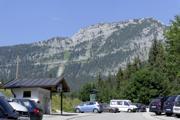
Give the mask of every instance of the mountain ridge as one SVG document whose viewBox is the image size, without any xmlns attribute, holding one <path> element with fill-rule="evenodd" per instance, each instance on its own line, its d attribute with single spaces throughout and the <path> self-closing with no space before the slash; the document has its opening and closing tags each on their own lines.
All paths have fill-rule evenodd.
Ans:
<svg viewBox="0 0 180 120">
<path fill-rule="evenodd" d="M 99 72 L 103 75 L 101 76 L 106 76 L 110 73 L 111 74 L 115 74 L 120 67 L 125 68 L 127 63 L 132 61 L 137 55 L 142 61 L 146 61 L 148 57 L 148 53 L 152 43 L 153 39 L 157 39 L 164 42 L 163 32 L 167 27 L 158 21 L 152 18 L 143 18 L 141 19 L 137 19 L 129 20 L 121 22 L 106 23 L 102 23 L 89 26 L 80 30 L 71 37 L 56 37 L 49 39 L 45 41 L 41 41 L 30 44 L 24 44 L 12 46 L 0 47 L 0 79 L 4 79 L 9 80 L 14 79 L 15 74 L 16 62 L 16 56 L 19 55 L 21 59 L 20 66 L 20 75 L 22 78 L 27 77 L 35 78 L 42 77 L 57 77 L 64 73 L 68 82 L 73 89 L 78 89 L 80 85 L 90 80 L 94 80 Z M 78 85 L 74 85 L 75 82 Z"/>
</svg>

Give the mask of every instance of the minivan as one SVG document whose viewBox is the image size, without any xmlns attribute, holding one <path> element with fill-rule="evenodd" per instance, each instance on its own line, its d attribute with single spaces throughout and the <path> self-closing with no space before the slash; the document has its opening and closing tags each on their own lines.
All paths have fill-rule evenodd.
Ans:
<svg viewBox="0 0 180 120">
<path fill-rule="evenodd" d="M 169 98 L 165 96 L 163 97 L 158 97 L 152 100 L 149 105 L 149 112 L 153 112 L 157 115 L 161 115 L 162 112 L 163 114 L 164 110 L 164 106 L 163 108 L 164 102 Z"/>
<path fill-rule="evenodd" d="M 110 102 L 110 106 L 112 107 L 116 107 L 120 110 L 119 111 L 131 112 L 135 112 L 137 109 L 137 107 L 136 106 L 132 104 L 130 100 L 111 100 Z"/>
<path fill-rule="evenodd" d="M 164 103 L 164 111 L 167 116 L 172 116 L 173 114 L 173 108 L 175 100 L 177 96 L 170 96 Z"/>
<path fill-rule="evenodd" d="M 178 95 L 175 100 L 173 108 L 173 113 L 178 117 L 180 117 L 180 95 Z"/>
</svg>

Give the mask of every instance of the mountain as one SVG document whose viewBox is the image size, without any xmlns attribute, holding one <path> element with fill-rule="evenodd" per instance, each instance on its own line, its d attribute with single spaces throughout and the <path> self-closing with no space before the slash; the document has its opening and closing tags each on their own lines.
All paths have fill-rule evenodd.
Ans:
<svg viewBox="0 0 180 120">
<path fill-rule="evenodd" d="M 99 72 L 104 77 L 110 74 L 115 74 L 120 67 L 125 68 L 127 63 L 132 62 L 133 59 L 138 56 L 142 61 L 146 61 L 148 59 L 148 55 L 153 39 L 164 41 L 163 31 L 167 28 L 160 22 L 152 18 L 145 18 L 141 19 L 137 19 L 129 20 L 121 22 L 105 23 L 98 24 L 89 26 L 80 30 L 70 38 L 64 37 L 55 37 L 45 41 L 42 41 L 30 44 L 23 44 L 19 45 L 11 46 L 0 47 L 0 80 L 11 80 L 15 78 L 16 70 L 16 58 L 18 55 L 20 59 L 19 66 L 19 78 L 36 78 L 53 77 L 57 77 L 64 73 L 65 78 L 73 89 L 78 89 L 84 83 L 91 80 L 95 79 Z"/>
</svg>

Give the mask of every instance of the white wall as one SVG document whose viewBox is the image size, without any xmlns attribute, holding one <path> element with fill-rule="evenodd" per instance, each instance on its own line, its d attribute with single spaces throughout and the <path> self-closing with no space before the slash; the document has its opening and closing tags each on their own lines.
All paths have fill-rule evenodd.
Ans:
<svg viewBox="0 0 180 120">
<path fill-rule="evenodd" d="M 39 88 L 38 89 L 39 92 L 38 93 L 39 97 L 38 95 L 39 99 L 39 100 L 45 113 L 50 113 L 51 111 L 51 104 L 50 91 L 45 89 Z"/>
<path fill-rule="evenodd" d="M 36 101 L 37 103 L 38 97 L 38 88 L 13 88 L 12 90 L 16 96 L 16 98 L 23 98 L 23 92 L 26 91 L 31 91 L 31 97 L 26 99 L 31 99 Z"/>
</svg>

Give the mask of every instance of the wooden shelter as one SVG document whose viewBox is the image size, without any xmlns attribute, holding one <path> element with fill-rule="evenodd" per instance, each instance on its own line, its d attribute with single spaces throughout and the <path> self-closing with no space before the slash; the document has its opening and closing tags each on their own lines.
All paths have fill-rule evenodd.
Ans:
<svg viewBox="0 0 180 120">
<path fill-rule="evenodd" d="M 52 93 L 61 93 L 61 102 L 62 100 L 62 93 L 65 92 L 70 92 L 70 89 L 63 76 L 59 78 L 50 78 L 32 79 L 18 79 L 8 82 L 5 84 L 3 86 L 4 89 L 11 89 L 12 93 L 13 94 L 15 98 L 23 98 L 35 100 L 37 103 L 37 101 L 41 103 L 43 107 L 44 111 L 44 113 L 50 114 L 51 112 L 51 105 Z M 61 104 L 62 106 L 62 103 Z"/>
<path fill-rule="evenodd" d="M 49 90 L 52 92 L 58 92 L 57 89 L 58 86 L 61 85 L 62 85 L 62 91 L 65 92 L 70 92 L 70 89 L 64 78 L 65 77 L 61 77 L 59 78 L 49 78 L 33 79 L 17 79 L 9 82 L 4 85 L 3 84 L 3 88 L 7 89 L 16 88 L 28 88 L 32 87 L 30 88 L 38 87 Z"/>
</svg>

